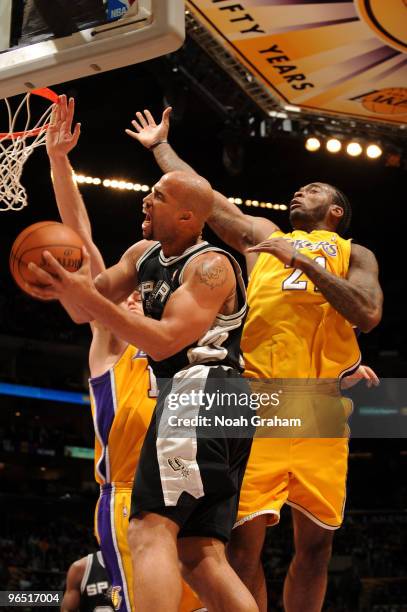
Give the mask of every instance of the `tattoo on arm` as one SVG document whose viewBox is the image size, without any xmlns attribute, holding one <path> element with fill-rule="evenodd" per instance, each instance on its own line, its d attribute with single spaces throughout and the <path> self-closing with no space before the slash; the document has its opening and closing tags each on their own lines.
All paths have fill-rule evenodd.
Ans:
<svg viewBox="0 0 407 612">
<path fill-rule="evenodd" d="M 334 275 L 307 257 L 303 256 L 298 260 L 299 266 L 308 277 L 318 288 L 327 300 L 344 318 L 364 332 L 368 332 L 379 323 L 381 317 L 382 301 L 382 292 L 378 280 L 377 263 L 372 253 L 366 249 L 357 255 L 357 270 L 353 277 L 345 279 Z M 360 257 L 364 258 L 363 263 Z"/>
<path fill-rule="evenodd" d="M 224 266 L 215 265 L 209 261 L 207 262 L 203 262 L 199 269 L 199 279 L 201 283 L 206 285 L 212 289 L 222 286 L 225 284 L 227 277 L 226 271 Z"/>
</svg>

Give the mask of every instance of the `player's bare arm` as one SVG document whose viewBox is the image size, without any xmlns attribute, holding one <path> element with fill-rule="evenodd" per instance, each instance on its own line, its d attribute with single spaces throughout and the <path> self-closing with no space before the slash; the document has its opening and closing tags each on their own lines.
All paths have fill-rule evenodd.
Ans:
<svg viewBox="0 0 407 612">
<path fill-rule="evenodd" d="M 54 106 L 51 120 L 46 139 L 46 146 L 51 165 L 53 185 L 58 209 L 62 222 L 72 228 L 81 237 L 90 255 L 92 277 L 95 277 L 105 271 L 106 267 L 102 256 L 92 237 L 92 229 L 88 213 L 81 194 L 73 177 L 73 170 L 69 160 L 68 155 L 77 145 L 80 134 L 80 124 L 76 123 L 72 129 L 75 109 L 75 103 L 73 97 L 68 100 L 63 94 L 59 99 L 58 104 Z M 126 343 L 115 338 L 110 331 L 95 322 L 90 322 L 93 337 L 89 355 L 89 365 L 92 376 L 105 371 L 107 365 L 124 350 Z M 77 306 L 66 302 L 61 302 L 75 323 L 87 322 L 89 315 Z"/>
<path fill-rule="evenodd" d="M 275 238 L 263 242 L 249 249 L 249 252 L 264 252 L 275 256 L 288 266 L 302 270 L 307 277 L 314 283 L 328 301 L 344 318 L 364 332 L 370 332 L 381 321 L 383 297 L 378 278 L 378 265 L 374 254 L 369 250 L 359 245 L 352 244 L 348 275 L 346 279 L 336 276 L 308 257 L 295 250 L 291 242 L 283 238 Z"/>
<path fill-rule="evenodd" d="M 211 326 L 218 312 L 228 312 L 234 299 L 236 281 L 233 269 L 226 256 L 216 253 L 206 253 L 199 256 L 186 268 L 183 283 L 170 298 L 166 306 L 161 320 L 156 320 L 128 312 L 114 304 L 99 293 L 91 279 L 89 265 L 89 255 L 84 251 L 84 265 L 79 271 L 71 274 L 64 269 L 51 254 L 44 254 L 52 272 L 52 276 L 40 268 L 36 271 L 49 275 L 46 280 L 41 273 L 41 282 L 47 281 L 49 288 L 36 291 L 53 292 L 60 299 L 69 294 L 81 308 L 85 309 L 92 318 L 108 328 L 119 338 L 137 346 L 158 362 L 175 354 L 201 337 Z"/>
<path fill-rule="evenodd" d="M 77 146 L 80 134 L 80 124 L 76 123 L 74 129 L 72 129 L 75 106 L 74 99 L 70 98 L 68 103 L 66 96 L 61 95 L 58 104 L 54 105 L 50 126 L 47 131 L 46 144 L 47 151 L 50 161 L 54 191 L 59 212 L 63 223 L 75 230 L 82 239 L 91 257 L 92 273 L 94 277 L 105 269 L 104 262 L 99 250 L 93 242 L 90 221 L 81 195 L 73 176 L 73 170 L 67 155 Z"/>
<path fill-rule="evenodd" d="M 248 247 L 253 246 L 270 236 L 275 231 L 280 228 L 268 219 L 243 214 L 240 209 L 219 192 L 214 191 L 215 199 L 213 212 L 208 221 L 209 226 L 225 243 L 243 254 Z M 136 113 L 137 120 L 132 120 L 133 130 L 126 130 L 127 134 L 138 141 L 147 148 L 152 150 L 158 165 L 164 173 L 178 170 L 195 173 L 192 167 L 182 160 L 168 143 L 168 135 L 170 124 L 170 116 L 171 108 L 169 107 L 163 113 L 161 123 L 157 125 L 149 110 Z"/>
<path fill-rule="evenodd" d="M 81 594 L 80 587 L 86 566 L 86 557 L 74 562 L 70 567 L 67 574 L 66 584 L 66 588 L 61 606 L 61 612 L 77 612 L 80 608 L 80 602 Z"/>
<path fill-rule="evenodd" d="M 150 247 L 154 244 L 155 241 L 141 240 L 130 247 L 123 255 L 118 263 L 107 269 L 96 277 L 95 282 L 95 286 L 102 295 L 117 304 L 127 298 L 137 287 L 137 271 L 136 266 L 139 259 L 145 252 Z"/>
</svg>

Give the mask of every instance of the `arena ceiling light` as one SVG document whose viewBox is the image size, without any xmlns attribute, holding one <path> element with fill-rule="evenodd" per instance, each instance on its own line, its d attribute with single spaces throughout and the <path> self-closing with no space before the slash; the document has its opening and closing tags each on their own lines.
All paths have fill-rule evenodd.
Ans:
<svg viewBox="0 0 407 612">
<path fill-rule="evenodd" d="M 125 191 L 129 191 L 148 192 L 152 188 L 148 185 L 110 178 L 101 179 L 98 177 L 94 177 L 73 173 L 72 175 L 76 183 L 83 185 L 92 185 L 107 188 Z M 281 203 L 274 203 L 248 199 L 244 200 L 239 197 L 229 197 L 228 199 L 230 202 L 239 206 L 250 206 L 284 211 L 288 210 L 288 205 Z M 1 382 L 0 384 L 0 394 L 1 392 Z"/>
<path fill-rule="evenodd" d="M 379 144 L 366 142 L 364 138 L 359 138 L 356 140 L 349 140 L 345 143 L 346 137 L 343 135 L 339 137 L 330 137 L 326 135 L 321 137 L 311 136 L 308 137 L 305 142 L 305 147 L 308 151 L 313 152 L 317 151 L 323 146 L 330 153 L 335 154 L 344 151 L 352 157 L 358 157 L 364 152 L 369 159 L 377 159 L 382 156 L 384 152 L 382 148 Z"/>
<path fill-rule="evenodd" d="M 375 144 L 371 144 L 367 146 L 366 150 L 366 154 L 368 158 L 372 159 L 376 159 L 380 157 L 382 155 L 383 151 L 379 145 Z"/>
<path fill-rule="evenodd" d="M 321 147 L 321 143 L 319 139 L 315 137 L 308 137 L 305 143 L 305 147 L 308 151 L 313 152 L 317 151 Z"/>
<path fill-rule="evenodd" d="M 330 138 L 326 143 L 326 147 L 327 151 L 331 153 L 335 153 L 339 152 L 342 148 L 342 144 L 340 140 L 336 138 Z"/>
<path fill-rule="evenodd" d="M 355 141 L 352 141 L 347 144 L 346 150 L 347 154 L 353 157 L 355 157 L 359 156 L 362 152 L 363 151 L 362 147 L 360 143 Z"/>
</svg>

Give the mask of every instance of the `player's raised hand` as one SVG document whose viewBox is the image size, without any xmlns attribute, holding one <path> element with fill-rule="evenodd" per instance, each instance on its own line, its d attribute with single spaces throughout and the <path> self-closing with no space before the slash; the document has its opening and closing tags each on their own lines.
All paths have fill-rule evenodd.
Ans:
<svg viewBox="0 0 407 612">
<path fill-rule="evenodd" d="M 74 118 L 75 103 L 73 98 L 70 98 L 68 103 L 66 96 L 62 94 L 59 98 L 58 103 L 54 105 L 49 126 L 46 135 L 46 146 L 47 152 L 50 158 L 65 157 L 76 145 L 80 135 L 80 124 L 76 123 L 72 131 L 73 116 Z"/>
<path fill-rule="evenodd" d="M 170 115 L 173 107 L 167 107 L 162 114 L 161 122 L 157 125 L 149 110 L 144 110 L 144 113 L 138 112 L 136 114 L 136 118 L 131 122 L 134 129 L 135 130 L 127 129 L 124 131 L 131 137 L 139 141 L 142 145 L 148 149 L 160 142 L 167 141 L 170 124 Z"/>
</svg>

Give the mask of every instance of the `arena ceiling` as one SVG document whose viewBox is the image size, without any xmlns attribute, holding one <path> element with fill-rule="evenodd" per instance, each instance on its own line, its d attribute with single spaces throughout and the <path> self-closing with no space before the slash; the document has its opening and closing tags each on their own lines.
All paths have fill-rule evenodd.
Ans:
<svg viewBox="0 0 407 612">
<path fill-rule="evenodd" d="M 263 108 L 272 113 L 277 109 L 291 115 L 297 111 L 307 116 L 318 115 L 332 116 L 343 120 L 352 119 L 376 124 L 391 131 L 403 130 L 398 134 L 405 136 L 404 129 L 407 123 L 407 0 L 248 0 L 187 0 L 187 6 L 197 24 L 190 24 L 188 31 L 191 37 L 201 25 L 217 43 L 263 87 Z M 241 84 L 253 90 L 253 83 L 243 77 Z M 210 47 L 210 42 L 200 35 L 200 45 Z"/>
</svg>

